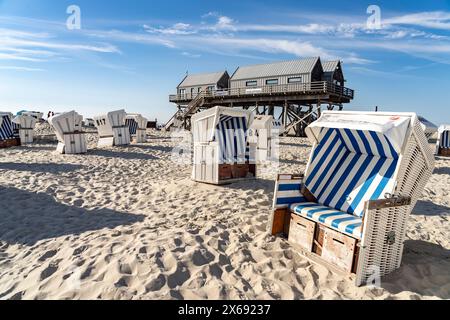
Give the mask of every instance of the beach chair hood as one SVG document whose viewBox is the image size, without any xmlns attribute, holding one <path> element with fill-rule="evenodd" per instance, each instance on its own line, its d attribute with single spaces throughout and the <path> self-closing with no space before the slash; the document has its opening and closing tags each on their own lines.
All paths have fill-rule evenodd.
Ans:
<svg viewBox="0 0 450 320">
<path fill-rule="evenodd" d="M 254 117 L 251 111 L 243 110 L 238 110 L 233 108 L 221 107 L 215 107 L 194 115 L 192 118 L 193 127 L 194 131 L 194 140 L 198 142 L 212 142 L 216 140 L 216 136 L 217 130 L 221 125 L 221 123 L 227 122 L 227 118 L 237 118 L 244 119 L 243 127 L 245 132 L 249 127 L 252 122 Z M 208 123 L 207 127 L 202 130 L 203 134 L 199 135 L 196 129 L 196 124 L 208 119 L 207 123 Z M 207 133 L 206 138 L 204 135 L 205 131 Z"/>
<path fill-rule="evenodd" d="M 37 120 L 35 117 L 28 115 L 18 115 L 11 121 L 14 123 L 20 126 L 20 128 L 25 129 L 34 129 L 35 126 L 37 122 Z"/>
<path fill-rule="evenodd" d="M 59 114 L 52 117 L 48 120 L 50 124 L 54 127 L 57 137 L 60 142 L 64 142 L 64 134 L 71 133 L 81 129 L 81 125 L 83 117 L 74 111 L 70 111 L 65 113 Z"/>
<path fill-rule="evenodd" d="M 417 115 L 413 113 L 379 113 L 355 112 L 347 113 L 342 111 L 338 112 L 332 111 L 324 111 L 322 115 L 318 120 L 307 127 L 306 132 L 308 137 L 312 143 L 319 143 L 326 129 L 337 129 L 340 133 L 347 146 L 351 149 L 358 148 L 372 154 L 377 155 L 382 152 L 379 148 L 380 144 L 386 142 L 391 145 L 396 154 L 401 154 L 405 146 L 406 138 L 410 131 L 412 126 L 417 118 Z M 394 156 L 390 150 L 385 150 L 387 157 Z M 350 136 L 346 133 L 350 131 L 356 132 L 359 134 Z M 365 136 L 368 140 L 363 140 Z"/>
</svg>

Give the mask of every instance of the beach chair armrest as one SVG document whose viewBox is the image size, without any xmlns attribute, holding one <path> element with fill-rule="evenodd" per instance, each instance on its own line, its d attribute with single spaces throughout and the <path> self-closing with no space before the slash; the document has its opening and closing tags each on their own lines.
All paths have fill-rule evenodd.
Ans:
<svg viewBox="0 0 450 320">
<path fill-rule="evenodd" d="M 363 232 L 360 250 L 357 274 L 357 286 L 365 284 L 373 278 L 374 273 L 382 277 L 392 272 L 400 267 L 403 253 L 403 245 L 405 237 L 407 220 L 411 210 L 411 205 L 412 201 L 410 197 L 404 197 L 400 196 L 386 199 L 371 201 L 366 202 L 365 214 L 363 220 Z"/>
<path fill-rule="evenodd" d="M 290 208 L 293 204 L 305 202 L 305 199 L 302 193 L 304 176 L 303 174 L 280 174 L 277 179 L 274 192 L 273 210 L 270 216 L 268 226 L 269 233 L 273 235 L 281 233 L 286 233 L 286 228 L 288 227 L 290 212 Z"/>
</svg>

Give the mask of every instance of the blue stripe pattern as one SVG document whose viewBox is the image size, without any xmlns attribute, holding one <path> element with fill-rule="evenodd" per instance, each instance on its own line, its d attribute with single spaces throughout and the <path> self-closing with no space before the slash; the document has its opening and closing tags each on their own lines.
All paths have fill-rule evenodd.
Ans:
<svg viewBox="0 0 450 320">
<path fill-rule="evenodd" d="M 247 119 L 244 117 L 234 117 L 221 115 L 216 130 L 214 140 L 218 142 L 220 147 L 219 163 L 228 163 L 232 164 L 237 163 L 244 163 L 249 160 L 250 152 L 247 140 Z"/>
<path fill-rule="evenodd" d="M 387 137 L 379 133 L 370 131 L 360 131 L 345 129 L 333 129 L 323 128 L 319 137 L 320 141 L 313 152 L 313 156 L 308 168 L 308 172 L 305 181 L 305 185 L 322 205 L 360 217 L 364 216 L 364 204 L 369 200 L 383 199 L 386 193 L 393 193 L 395 184 L 393 179 L 399 162 L 399 150 L 397 152 Z"/>
<path fill-rule="evenodd" d="M 362 239 L 362 218 L 337 210 L 315 203 L 302 203 L 290 205 L 291 211 L 298 215 L 322 224 L 326 226 L 348 235 L 357 239 Z"/>
<path fill-rule="evenodd" d="M 450 148 L 450 131 L 444 131 L 441 136 L 440 139 L 440 148 Z"/>
<path fill-rule="evenodd" d="M 276 194 L 276 208 L 289 208 L 291 204 L 299 203 L 307 201 L 306 200 L 301 193 L 302 184 L 302 180 L 282 180 L 277 182 L 278 188 Z"/>
<path fill-rule="evenodd" d="M 14 130 L 12 120 L 9 115 L 4 115 L 0 116 L 3 118 L 2 124 L 0 128 L 0 140 L 5 140 L 15 138 L 16 136 L 14 132 Z"/>
<path fill-rule="evenodd" d="M 126 122 L 126 126 L 130 127 L 129 128 L 130 135 L 136 135 L 138 127 L 138 122 L 133 119 L 126 119 L 125 124 Z"/>
</svg>

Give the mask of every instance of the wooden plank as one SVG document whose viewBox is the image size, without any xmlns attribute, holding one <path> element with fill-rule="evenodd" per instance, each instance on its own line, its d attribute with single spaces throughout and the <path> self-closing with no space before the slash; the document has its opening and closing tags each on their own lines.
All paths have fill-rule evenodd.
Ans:
<svg viewBox="0 0 450 320">
<path fill-rule="evenodd" d="M 291 214 L 290 226 L 289 233 L 289 242 L 294 243 L 302 247 L 305 251 L 311 252 L 313 248 L 316 227 L 316 223 L 309 220 L 303 218 L 294 214 Z"/>
<path fill-rule="evenodd" d="M 326 261 L 349 273 L 351 273 L 353 269 L 354 256 L 356 248 L 356 240 L 343 234 L 327 228 L 325 232 L 323 248 L 321 257 Z"/>
</svg>

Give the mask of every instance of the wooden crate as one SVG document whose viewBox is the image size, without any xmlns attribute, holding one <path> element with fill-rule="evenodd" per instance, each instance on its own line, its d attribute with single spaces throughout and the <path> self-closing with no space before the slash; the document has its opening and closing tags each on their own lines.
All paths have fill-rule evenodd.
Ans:
<svg viewBox="0 0 450 320">
<path fill-rule="evenodd" d="M 219 165 L 219 180 L 228 180 L 233 178 L 232 166 L 231 165 L 221 164 L 223 165 Z"/>
<path fill-rule="evenodd" d="M 248 176 L 249 170 L 249 166 L 245 164 L 236 164 L 232 166 L 232 173 L 233 179 L 238 179 L 245 178 Z"/>
<path fill-rule="evenodd" d="M 325 231 L 323 244 L 322 253 L 321 257 L 326 261 L 349 273 L 352 273 L 355 259 L 356 248 L 357 240 L 336 231 L 326 228 Z"/>
<path fill-rule="evenodd" d="M 443 156 L 445 156 L 450 157 L 450 148 L 440 148 L 439 151 L 438 155 Z"/>
<path fill-rule="evenodd" d="M 0 149 L 3 148 L 7 148 L 16 146 L 20 146 L 21 145 L 20 140 L 19 138 L 12 138 L 14 139 L 0 140 Z"/>
<path fill-rule="evenodd" d="M 316 226 L 316 223 L 296 215 L 292 213 L 290 223 L 289 238 L 289 242 L 293 243 L 298 245 L 304 249 L 308 252 L 312 252 L 314 242 Z"/>
</svg>

